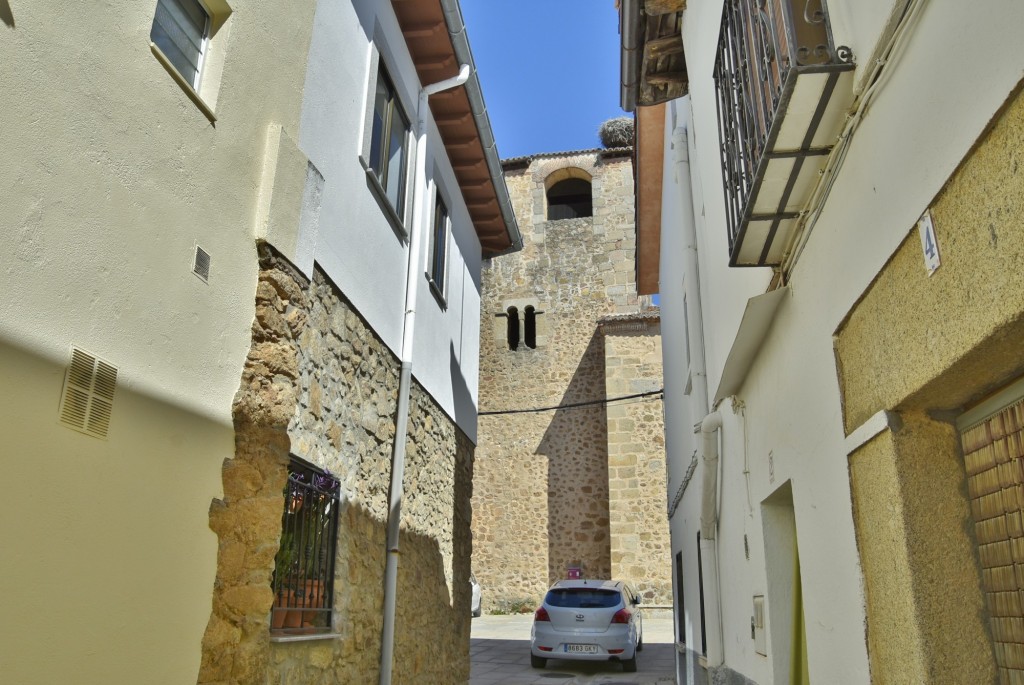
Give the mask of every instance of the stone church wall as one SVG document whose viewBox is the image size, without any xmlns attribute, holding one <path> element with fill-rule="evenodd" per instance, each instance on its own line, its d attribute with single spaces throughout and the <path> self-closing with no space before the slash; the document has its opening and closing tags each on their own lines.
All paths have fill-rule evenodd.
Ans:
<svg viewBox="0 0 1024 685">
<path fill-rule="evenodd" d="M 632 167 L 628 153 L 590 152 L 536 157 L 523 168 L 506 168 L 506 180 L 524 239 L 523 251 L 485 261 L 482 273 L 480 412 L 588 403 L 584 406 L 541 412 L 481 415 L 475 465 L 473 510 L 474 570 L 483 587 L 484 612 L 534 608 L 551 582 L 566 576 L 567 567 L 579 565 L 587 577 L 611 577 L 616 568 L 611 526 L 610 487 L 620 487 L 610 468 L 609 428 L 619 431 L 603 402 L 608 391 L 606 374 L 607 340 L 597 326 L 604 316 L 639 312 L 643 303 L 636 293 Z M 547 221 L 546 180 L 571 172 L 574 177 L 592 176 L 593 217 Z M 508 309 L 515 306 L 521 319 L 527 306 L 536 311 L 536 348 L 528 347 L 521 327 L 518 349 L 509 349 Z M 667 533 L 664 511 L 664 448 L 659 447 L 662 473 L 659 484 L 650 483 L 661 503 L 661 525 Z M 661 418 L 660 401 L 649 406 Z M 636 564 L 617 567 L 632 570 Z"/>
</svg>

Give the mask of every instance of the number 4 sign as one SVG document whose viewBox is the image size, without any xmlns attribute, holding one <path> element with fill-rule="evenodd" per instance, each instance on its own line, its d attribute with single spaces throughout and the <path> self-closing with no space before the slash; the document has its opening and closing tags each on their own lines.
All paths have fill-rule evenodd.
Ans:
<svg viewBox="0 0 1024 685">
<path fill-rule="evenodd" d="M 918 222 L 918 226 L 924 255 L 925 265 L 930 277 L 941 265 L 938 245 L 933 222 L 930 210 L 927 210 Z"/>
</svg>

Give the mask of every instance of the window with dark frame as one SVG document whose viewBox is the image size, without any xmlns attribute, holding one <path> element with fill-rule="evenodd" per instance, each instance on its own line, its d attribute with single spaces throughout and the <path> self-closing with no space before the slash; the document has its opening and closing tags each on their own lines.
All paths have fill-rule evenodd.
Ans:
<svg viewBox="0 0 1024 685">
<path fill-rule="evenodd" d="M 677 591 L 677 626 L 678 638 L 681 643 L 686 643 L 685 624 L 685 605 L 684 588 L 683 565 L 683 556 L 681 551 L 676 553 L 675 558 L 676 585 Z"/>
<path fill-rule="evenodd" d="M 524 311 L 524 342 L 530 349 L 535 349 L 537 345 L 536 340 L 536 312 L 535 307 L 528 305 Z"/>
<path fill-rule="evenodd" d="M 509 307 L 506 312 L 507 318 L 507 339 L 509 349 L 513 351 L 517 350 L 520 342 L 520 326 L 518 309 L 515 307 Z"/>
<path fill-rule="evenodd" d="M 382 63 L 377 76 L 372 124 L 369 165 L 380 184 L 388 201 L 400 220 L 404 222 L 405 193 L 410 125 L 398 99 L 395 89 Z"/>
<path fill-rule="evenodd" d="M 433 227 L 431 238 L 431 263 L 429 275 L 430 280 L 438 295 L 443 297 L 447 262 L 447 249 L 449 218 L 448 211 L 439 193 L 436 198 Z"/>
<path fill-rule="evenodd" d="M 698 530 L 697 537 L 697 550 L 698 572 L 699 596 L 700 619 L 701 641 L 701 654 L 707 655 L 706 642 L 705 613 L 705 608 L 702 559 L 701 546 L 701 534 Z"/>
<path fill-rule="evenodd" d="M 279 550 L 275 558 L 275 569 L 272 582 L 274 601 L 271 617 L 271 633 L 278 635 L 313 634 L 330 633 L 332 629 L 333 584 L 341 483 L 327 472 L 293 456 L 288 467 L 289 474 L 284 492 L 285 504 L 282 516 L 282 530 Z"/>
<path fill-rule="evenodd" d="M 547 216 L 548 220 L 559 220 L 592 216 L 592 186 L 588 181 L 577 178 L 569 178 L 553 184 L 547 191 L 548 209 Z"/>
<path fill-rule="evenodd" d="M 180 74 L 194 89 L 198 90 L 202 67 L 202 63 L 209 34 L 209 15 L 204 6 L 197 0 L 158 0 L 150 36 L 151 40 Z"/>
</svg>

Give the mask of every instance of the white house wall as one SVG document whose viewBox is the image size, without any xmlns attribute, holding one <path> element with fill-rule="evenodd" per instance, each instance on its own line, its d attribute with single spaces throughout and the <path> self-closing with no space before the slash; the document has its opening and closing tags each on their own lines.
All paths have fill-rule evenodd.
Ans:
<svg viewBox="0 0 1024 685">
<path fill-rule="evenodd" d="M 365 113 L 377 72 L 372 71 L 374 47 L 391 76 L 415 134 L 419 80 L 390 3 L 382 0 L 357 0 L 353 2 L 319 2 L 316 13 L 303 104 L 300 146 L 325 178 L 315 259 L 391 350 L 400 353 L 409 241 L 392 227 L 371 189 L 359 157 L 363 150 Z M 449 244 L 447 308 L 440 307 L 424 278 L 419 282 L 412 373 L 468 436 L 475 441 L 477 388 L 480 246 L 433 119 L 428 116 L 427 179 L 442 186 L 452 223 L 452 239 Z M 434 196 L 431 184 L 423 206 L 425 231 L 431 230 Z M 410 138 L 408 177 L 412 188 L 414 138 Z M 414 269 L 424 273 L 428 239 Z M 405 229 L 411 229 L 414 222 L 411 197 Z M 453 372 L 463 387 L 453 388 Z"/>
<path fill-rule="evenodd" d="M 173 685 L 195 681 L 216 569 L 217 539 L 209 527 L 209 502 L 221 496 L 221 466 L 235 452 L 231 409 L 251 339 L 257 271 L 253 220 L 268 126 L 296 127 L 299 109 L 294 88 L 301 87 L 312 4 L 241 4 L 211 42 L 211 55 L 225 56 L 218 94 L 201 87 L 218 120 L 214 126 L 151 52 L 149 38 L 156 2 L 73 3 L 39 0 L 29 3 L 4 3 L 10 23 L 1 24 L 3 152 L 0 156 L 0 227 L 6 245 L 0 261 L 0 374 L 5 390 L 0 396 L 0 460 L 6 492 L 0 503 L 0 573 L 9 587 L 0 634 L 0 680 L 21 684 L 132 682 Z M 96 355 L 119 370 L 107 438 L 85 436 L 58 423 L 58 408 L 72 346 Z M 208 283 L 191 273 L 197 243 L 212 257 Z"/>
<path fill-rule="evenodd" d="M 1024 67 L 1024 46 L 1017 35 L 1024 24 L 1024 5 L 1004 0 L 984 3 L 926 3 L 916 27 L 859 129 L 825 208 L 792 274 L 791 288 L 736 399 L 723 402 L 719 551 L 726 666 L 759 683 L 779 682 L 770 659 L 755 653 L 750 635 L 753 596 L 768 588 L 761 504 L 786 482 L 791 481 L 799 547 L 811 682 L 869 683 L 863 595 L 850 503 L 849 478 L 832 336 L 837 326 L 902 241 L 1021 78 Z M 692 158 L 700 261 L 709 391 L 714 394 L 748 297 L 763 293 L 768 284 L 768 270 L 728 268 L 713 70 L 722 2 L 690 3 L 684 16 L 683 34 L 690 80 L 695 151 Z M 868 60 L 889 20 L 891 2 L 830 1 L 836 44 L 851 46 L 856 60 Z M 672 523 L 673 550 L 695 558 L 700 467 Z M 687 421 L 668 419 L 668 443 L 672 497 L 689 462 L 692 440 Z M 679 331 L 671 310 L 681 307 L 677 285 L 665 279 L 680 273 L 681 261 L 661 267 L 666 351 L 681 354 L 682 344 L 669 342 Z M 697 617 L 696 565 L 688 562 L 685 598 L 688 614 Z M 682 257 L 669 228 L 678 215 L 666 214 L 662 253 L 670 259 Z M 678 383 L 678 362 L 666 359 L 666 382 Z M 679 192 L 666 172 L 666 194 Z M 666 411 L 676 411 L 667 393 Z M 769 625 L 773 609 L 769 600 L 767 610 Z M 769 630 L 768 652 L 774 652 Z"/>
</svg>

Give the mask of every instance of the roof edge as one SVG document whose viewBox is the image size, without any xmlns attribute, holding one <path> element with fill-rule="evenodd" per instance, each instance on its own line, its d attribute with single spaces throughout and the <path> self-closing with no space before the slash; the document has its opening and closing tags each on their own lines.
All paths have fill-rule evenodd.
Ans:
<svg viewBox="0 0 1024 685">
<path fill-rule="evenodd" d="M 512 205 L 485 104 L 465 25 L 458 0 L 440 0 L 457 61 L 461 64 L 468 64 L 471 69 L 471 75 L 465 86 L 485 157 L 488 169 L 511 245 L 504 251 L 487 253 L 487 256 L 496 256 L 518 251 L 523 248 L 523 240 Z"/>
</svg>

